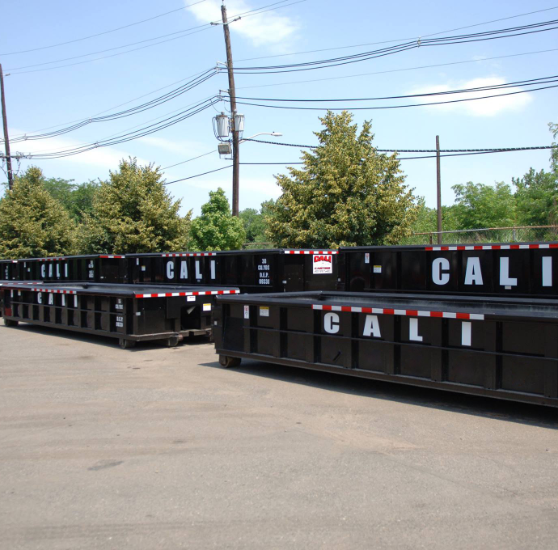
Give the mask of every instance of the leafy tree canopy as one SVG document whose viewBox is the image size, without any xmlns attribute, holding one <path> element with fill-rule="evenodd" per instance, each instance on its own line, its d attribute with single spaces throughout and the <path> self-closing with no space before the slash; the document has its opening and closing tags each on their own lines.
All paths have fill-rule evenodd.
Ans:
<svg viewBox="0 0 558 550">
<path fill-rule="evenodd" d="M 497 183 L 493 186 L 469 182 L 465 184 L 460 184 L 452 187 L 456 196 L 455 213 L 461 229 L 476 229 L 480 228 L 513 226 L 516 222 L 516 218 L 514 197 L 510 186 L 502 182 Z"/>
<path fill-rule="evenodd" d="M 75 225 L 68 213 L 60 203 L 51 196 L 44 186 L 44 177 L 42 171 L 36 167 L 31 167 L 21 176 L 15 178 L 12 191 L 7 190 L 3 199 L 0 203 L 0 257 L 16 259 L 17 258 L 54 256 L 71 254 L 75 252 Z"/>
<path fill-rule="evenodd" d="M 92 181 L 78 185 L 74 184 L 72 180 L 67 180 L 60 178 L 49 178 L 43 180 L 43 185 L 48 192 L 66 208 L 72 218 L 79 222 L 82 220 L 84 214 L 91 214 L 93 207 L 93 198 L 100 185 L 99 183 Z"/>
<path fill-rule="evenodd" d="M 179 215 L 180 201 L 174 201 L 166 189 L 159 169 L 152 166 L 138 166 L 135 158 L 120 161 L 119 171 L 111 172 L 109 180 L 101 183 L 94 195 L 91 215 L 85 215 L 81 230 L 81 248 L 85 253 L 124 253 L 186 250 L 188 243 L 188 233 L 191 211 L 184 218 Z"/>
<path fill-rule="evenodd" d="M 304 169 L 289 168 L 290 177 L 285 175 L 275 176 L 283 194 L 270 208 L 268 236 L 279 246 L 292 247 L 337 247 L 343 245 L 395 244 L 410 233 L 410 228 L 419 212 L 412 191 L 404 183 L 405 177 L 402 173 L 396 155 L 388 156 L 377 153 L 372 143 L 371 122 L 364 122 L 362 130 L 358 135 L 356 124 L 352 124 L 352 115 L 345 111 L 337 115 L 329 111 L 324 118 L 320 119 L 324 127 L 322 131 L 315 133 L 319 140 L 319 146 L 311 152 L 303 152 Z"/>
<path fill-rule="evenodd" d="M 261 211 L 252 208 L 248 208 L 240 212 L 239 216 L 243 223 L 246 234 L 246 243 L 261 243 L 266 241 L 266 231 L 268 224 L 267 218 L 269 215 L 269 209 L 274 203 L 273 199 L 262 203 Z"/>
<path fill-rule="evenodd" d="M 201 216 L 193 220 L 191 224 L 191 245 L 193 249 L 203 251 L 229 250 L 240 249 L 245 241 L 246 233 L 242 220 L 238 217 L 232 217 L 228 200 L 223 189 L 218 187 L 218 191 L 209 192 L 210 200 L 201 207 Z"/>
</svg>

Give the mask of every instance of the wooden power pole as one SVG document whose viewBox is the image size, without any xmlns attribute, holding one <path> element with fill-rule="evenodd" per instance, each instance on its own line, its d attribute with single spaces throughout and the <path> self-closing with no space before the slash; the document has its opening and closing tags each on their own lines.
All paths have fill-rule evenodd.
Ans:
<svg viewBox="0 0 558 550">
<path fill-rule="evenodd" d="M 3 75 L 2 66 L 0 63 L 0 82 L 1 104 L 3 124 L 3 128 L 5 144 L 5 153 L 7 165 L 8 186 L 9 186 L 10 191 L 13 187 L 13 177 L 11 159 L 8 129 L 6 110 L 5 96 Z"/>
<path fill-rule="evenodd" d="M 233 177 L 232 200 L 232 216 L 239 216 L 239 146 L 240 142 L 238 129 L 235 127 L 236 103 L 236 96 L 232 53 L 226 7 L 224 1 L 221 8 L 227 59 L 230 105 L 232 122 L 233 148 L 232 146 L 233 162 Z"/>
<path fill-rule="evenodd" d="M 436 153 L 437 175 L 437 230 L 438 232 L 437 237 L 438 237 L 437 241 L 440 246 L 442 243 L 442 206 L 441 183 L 440 154 L 440 149 L 439 136 L 436 136 Z"/>
</svg>

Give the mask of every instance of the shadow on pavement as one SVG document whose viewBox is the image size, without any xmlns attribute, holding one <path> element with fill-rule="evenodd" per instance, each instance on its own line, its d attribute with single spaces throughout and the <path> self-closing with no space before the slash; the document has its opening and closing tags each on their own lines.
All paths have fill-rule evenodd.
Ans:
<svg viewBox="0 0 558 550">
<path fill-rule="evenodd" d="M 491 398 L 462 394 L 454 392 L 418 387 L 404 384 L 380 381 L 294 367 L 289 367 L 275 364 L 243 359 L 241 366 L 229 370 L 242 375 L 258 376 L 308 386 L 325 390 L 350 394 L 454 412 L 558 430 L 558 409 L 537 405 L 513 402 Z M 201 366 L 221 369 L 225 369 L 217 362 L 202 363 Z"/>
</svg>

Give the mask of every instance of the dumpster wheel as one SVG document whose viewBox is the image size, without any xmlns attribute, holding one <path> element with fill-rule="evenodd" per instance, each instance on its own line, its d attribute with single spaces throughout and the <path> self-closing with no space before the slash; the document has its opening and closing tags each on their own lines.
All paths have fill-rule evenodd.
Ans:
<svg viewBox="0 0 558 550">
<path fill-rule="evenodd" d="M 136 346 L 136 342 L 132 340 L 123 339 L 123 338 L 119 340 L 119 345 L 121 349 L 130 349 Z"/>
<path fill-rule="evenodd" d="M 4 325 L 7 327 L 13 327 L 18 326 L 19 322 L 15 320 L 5 319 L 4 317 Z"/>
<path fill-rule="evenodd" d="M 241 363 L 241 359 L 228 356 L 220 355 L 219 358 L 219 362 L 223 367 L 228 368 L 238 367 Z"/>
<path fill-rule="evenodd" d="M 168 347 L 176 347 L 183 339 L 182 335 L 175 335 L 177 336 L 172 336 L 167 339 L 166 342 Z"/>
</svg>

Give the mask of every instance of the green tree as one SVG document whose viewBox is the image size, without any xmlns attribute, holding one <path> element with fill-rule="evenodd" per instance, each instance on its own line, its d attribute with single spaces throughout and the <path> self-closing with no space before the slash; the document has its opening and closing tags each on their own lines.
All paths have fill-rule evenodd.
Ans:
<svg viewBox="0 0 558 550">
<path fill-rule="evenodd" d="M 275 176 L 283 194 L 270 209 L 268 236 L 279 246 L 292 247 L 337 247 L 343 245 L 394 244 L 410 234 L 410 229 L 418 213 L 418 208 L 411 190 L 404 183 L 405 177 L 402 173 L 396 155 L 388 156 L 377 153 L 372 143 L 371 122 L 364 122 L 361 133 L 357 135 L 357 125 L 352 123 L 352 115 L 345 111 L 337 115 L 329 111 L 321 120 L 324 129 L 316 134 L 319 140 L 319 146 L 311 152 L 303 152 L 304 169 L 289 168 L 290 177 L 285 175 Z"/>
<path fill-rule="evenodd" d="M 411 228 L 412 235 L 402 240 L 400 244 L 423 244 L 429 241 L 429 235 L 413 235 L 417 233 L 437 232 L 437 209 L 428 207 L 425 204 L 424 198 L 420 197 L 418 203 L 420 208 L 416 219 Z M 456 230 L 460 229 L 459 223 L 455 211 L 455 205 L 449 206 L 442 206 L 442 230 L 447 231 Z M 436 242 L 436 236 L 433 236 L 433 242 Z"/>
<path fill-rule="evenodd" d="M 72 184 L 73 180 L 67 180 L 60 178 L 49 178 L 43 180 L 43 185 L 48 192 L 66 208 L 72 218 L 79 222 L 82 220 L 84 214 L 90 214 L 93 209 L 93 198 L 100 184 L 93 181 L 87 182 L 80 185 Z"/>
<path fill-rule="evenodd" d="M 209 192 L 210 200 L 201 207 L 201 216 L 193 220 L 191 224 L 191 245 L 194 250 L 207 251 L 229 250 L 240 249 L 246 238 L 246 233 L 241 218 L 232 216 L 228 200 L 223 189 L 218 187 L 218 191 Z"/>
<path fill-rule="evenodd" d="M 75 225 L 62 205 L 50 195 L 43 185 L 44 177 L 42 171 L 36 167 L 31 167 L 20 177 L 16 177 L 11 191 L 7 190 L 3 199 L 0 203 L 0 257 L 9 258 L 41 257 L 71 254 L 75 252 Z"/>
<path fill-rule="evenodd" d="M 522 225 L 546 225 L 555 224 L 558 220 L 558 173 L 541 171 L 537 172 L 532 168 L 521 178 L 513 178 L 512 180 L 517 189 L 515 194 L 518 222 Z"/>
<path fill-rule="evenodd" d="M 502 182 L 497 183 L 493 186 L 469 182 L 465 184 L 459 184 L 452 187 L 456 196 L 455 212 L 460 228 L 465 229 L 472 229 L 513 226 L 516 222 L 515 201 L 510 186 Z"/>
<path fill-rule="evenodd" d="M 261 243 L 266 241 L 266 231 L 268 223 L 269 209 L 274 204 L 273 200 L 263 202 L 260 211 L 252 208 L 248 208 L 240 212 L 239 216 L 243 223 L 246 234 L 246 243 Z"/>
<path fill-rule="evenodd" d="M 188 233 L 191 211 L 184 218 L 179 215 L 180 201 L 174 201 L 166 189 L 159 169 L 152 166 L 138 166 L 135 158 L 120 161 L 119 171 L 111 172 L 109 180 L 101 183 L 98 190 L 94 193 L 92 213 L 85 215 L 80 234 L 81 250 L 86 253 L 123 253 L 186 250 L 188 243 Z"/>
</svg>

